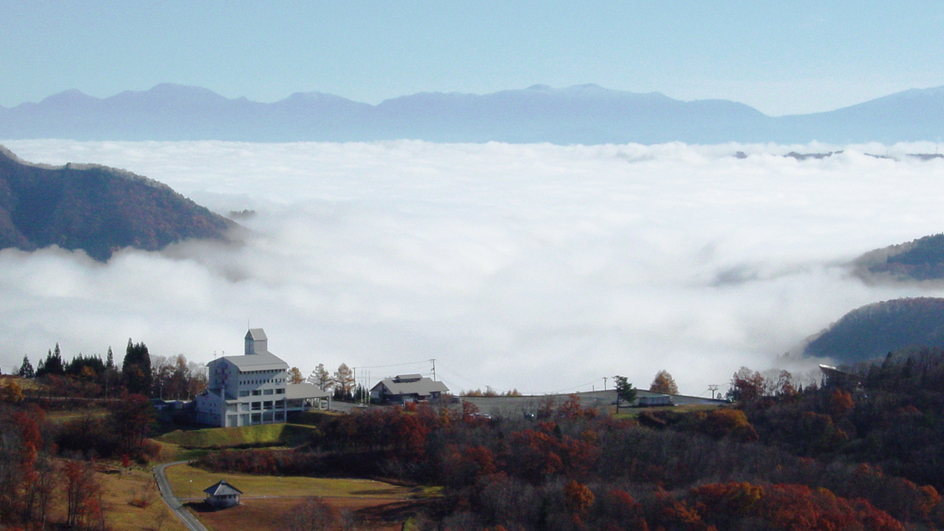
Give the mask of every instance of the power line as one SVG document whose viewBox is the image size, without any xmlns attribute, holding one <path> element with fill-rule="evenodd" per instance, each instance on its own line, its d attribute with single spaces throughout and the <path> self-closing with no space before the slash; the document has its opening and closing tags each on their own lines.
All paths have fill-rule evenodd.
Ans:
<svg viewBox="0 0 944 531">
<path fill-rule="evenodd" d="M 599 381 L 599 379 L 595 379 L 595 380 L 579 385 L 572 387 L 551 392 L 546 394 L 559 394 L 588 386 L 591 386 Z"/>
<path fill-rule="evenodd" d="M 415 365 L 423 363 L 429 363 L 429 359 L 415 362 L 410 362 L 395 364 L 384 365 L 370 366 L 360 366 L 357 368 L 366 369 L 385 368 L 403 366 L 411 365 Z"/>
</svg>

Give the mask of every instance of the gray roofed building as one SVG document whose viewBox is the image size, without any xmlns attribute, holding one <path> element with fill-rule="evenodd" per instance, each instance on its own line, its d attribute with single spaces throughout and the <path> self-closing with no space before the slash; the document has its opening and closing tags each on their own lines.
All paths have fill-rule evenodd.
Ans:
<svg viewBox="0 0 944 531">
<path fill-rule="evenodd" d="M 290 366 L 279 357 L 267 352 L 248 355 L 223 357 L 228 361 L 243 371 L 254 370 L 287 370 Z"/>
<path fill-rule="evenodd" d="M 305 411 L 314 408 L 331 407 L 328 393 L 310 384 L 288 384 L 289 364 L 267 350 L 267 337 L 262 329 L 250 329 L 245 337 L 245 354 L 240 356 L 224 356 L 208 363 L 208 383 L 206 391 L 196 397 L 196 421 L 204 424 L 223 427 L 233 427 L 286 422 L 288 412 Z"/>
<path fill-rule="evenodd" d="M 267 337 L 262 328 L 256 328 L 254 329 L 249 329 L 245 338 L 245 355 L 261 354 L 268 353 L 267 346 Z"/>
<path fill-rule="evenodd" d="M 205 502 L 216 508 L 231 507 L 239 504 L 239 496 L 243 492 L 228 483 L 224 479 L 220 481 L 204 490 L 207 495 Z"/>
<path fill-rule="evenodd" d="M 436 399 L 441 397 L 442 393 L 448 393 L 449 389 L 443 382 L 433 380 L 418 374 L 407 374 L 384 379 L 371 389 L 371 398 L 376 401 L 387 403 L 393 402 L 398 403 Z"/>
</svg>

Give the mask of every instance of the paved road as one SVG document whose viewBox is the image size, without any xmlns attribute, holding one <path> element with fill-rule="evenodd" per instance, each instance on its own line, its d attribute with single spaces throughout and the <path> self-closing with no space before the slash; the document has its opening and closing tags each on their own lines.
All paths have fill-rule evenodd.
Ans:
<svg viewBox="0 0 944 531">
<path fill-rule="evenodd" d="M 175 497 L 166 476 L 165 471 L 166 467 L 187 463 L 187 461 L 174 462 L 157 465 L 153 470 L 155 478 L 164 501 L 178 516 L 191 531 L 207 531 L 205 527 L 184 507 L 179 498 Z"/>
</svg>

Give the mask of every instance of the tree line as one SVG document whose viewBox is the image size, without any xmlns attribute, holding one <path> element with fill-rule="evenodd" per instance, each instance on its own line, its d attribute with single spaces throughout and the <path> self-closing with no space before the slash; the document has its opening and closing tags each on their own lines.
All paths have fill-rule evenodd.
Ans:
<svg viewBox="0 0 944 531">
<path fill-rule="evenodd" d="M 532 418 L 500 411 L 484 417 L 469 401 L 459 407 L 433 403 L 362 411 L 338 417 L 318 417 L 316 434 L 306 447 L 294 450 L 225 451 L 206 455 L 199 465 L 211 470 L 280 475 L 325 475 L 381 477 L 412 483 L 444 485 L 442 506 L 413 522 L 416 529 L 519 530 L 563 531 L 641 529 L 689 530 L 730 529 L 857 529 L 881 531 L 944 528 L 944 501 L 939 493 L 944 486 L 944 392 L 944 350 L 919 349 L 894 353 L 877 362 L 844 367 L 818 381 L 799 380 L 782 370 L 762 374 L 743 367 L 731 377 L 735 403 L 708 410 L 672 408 L 635 409 L 617 416 L 582 406 L 576 396 L 558 405 L 550 401 Z M 632 384 L 617 380 L 618 387 L 631 394 Z"/>
<path fill-rule="evenodd" d="M 26 354 L 16 374 L 23 378 L 49 382 L 49 392 L 64 396 L 88 398 L 113 398 L 123 393 L 139 394 L 153 398 L 176 399 L 192 399 L 206 388 L 207 378 L 205 365 L 194 362 L 189 362 L 183 354 L 168 357 L 152 355 L 143 341 L 136 343 L 129 339 L 120 368 L 116 363 L 110 346 L 104 359 L 97 355 L 86 356 L 80 353 L 68 361 L 64 360 L 58 343 L 38 363 L 35 369 Z"/>
</svg>

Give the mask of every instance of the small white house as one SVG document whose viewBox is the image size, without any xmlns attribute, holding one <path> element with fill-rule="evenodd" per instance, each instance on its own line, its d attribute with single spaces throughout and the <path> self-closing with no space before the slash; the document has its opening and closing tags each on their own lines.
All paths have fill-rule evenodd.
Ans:
<svg viewBox="0 0 944 531">
<path fill-rule="evenodd" d="M 267 338 L 262 328 L 249 329 L 245 338 L 245 354 L 240 356 L 224 356 L 208 363 L 208 389 L 196 398 L 196 419 L 199 423 L 220 427 L 232 427 L 285 422 L 287 413 L 293 411 L 304 411 L 321 406 L 322 401 L 329 401 L 329 394 L 315 386 L 307 383 L 288 384 L 288 364 L 267 350 Z"/>
<path fill-rule="evenodd" d="M 215 508 L 222 508 L 231 507 L 239 504 L 239 496 L 242 492 L 228 483 L 224 480 L 221 480 L 203 491 L 207 494 L 205 502 Z"/>
</svg>

